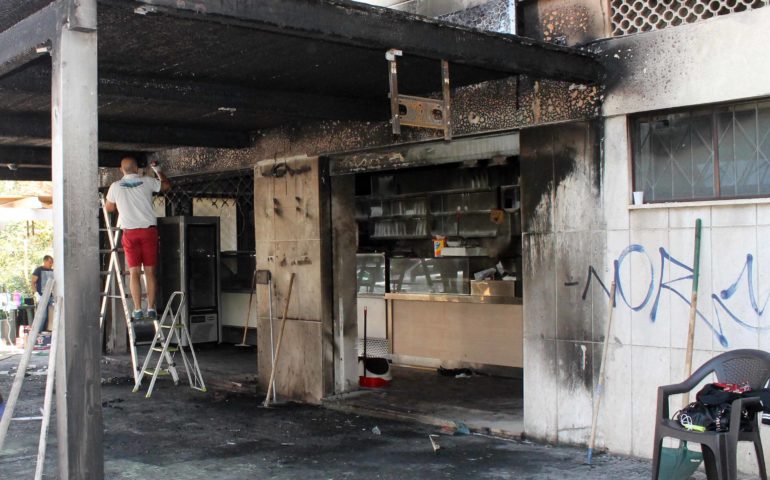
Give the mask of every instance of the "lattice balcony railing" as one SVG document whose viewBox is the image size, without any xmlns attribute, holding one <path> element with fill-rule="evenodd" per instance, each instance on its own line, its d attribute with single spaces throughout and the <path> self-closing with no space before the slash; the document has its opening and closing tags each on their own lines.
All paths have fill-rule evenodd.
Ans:
<svg viewBox="0 0 770 480">
<path fill-rule="evenodd" d="M 768 5 L 770 0 L 610 0 L 612 31 L 612 36 L 621 36 L 636 33 L 662 29 L 679 25 L 692 23 L 714 17 L 760 8 Z"/>
</svg>

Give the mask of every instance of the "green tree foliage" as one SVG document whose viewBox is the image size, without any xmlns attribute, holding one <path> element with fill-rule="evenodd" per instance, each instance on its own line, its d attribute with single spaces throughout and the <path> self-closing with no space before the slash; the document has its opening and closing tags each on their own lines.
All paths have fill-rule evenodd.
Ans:
<svg viewBox="0 0 770 480">
<path fill-rule="evenodd" d="M 31 196 L 44 195 L 50 196 L 52 193 L 52 182 L 36 181 L 0 181 L 0 195 L 27 195 Z"/>
<path fill-rule="evenodd" d="M 22 221 L 4 224 L 0 228 L 0 288 L 10 292 L 19 291 L 26 295 L 32 294 L 30 283 L 30 276 L 34 268 L 42 264 L 43 255 L 52 255 L 53 226 L 51 222 L 30 222 Z M 25 242 L 27 252 L 25 257 Z"/>
</svg>

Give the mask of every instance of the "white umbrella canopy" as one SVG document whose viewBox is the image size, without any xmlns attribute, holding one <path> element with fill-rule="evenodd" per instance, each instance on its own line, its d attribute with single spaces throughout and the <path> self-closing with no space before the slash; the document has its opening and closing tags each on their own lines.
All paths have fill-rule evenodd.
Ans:
<svg viewBox="0 0 770 480">
<path fill-rule="evenodd" d="M 26 195 L 0 195 L 0 225 L 11 222 L 20 221 L 52 221 L 52 197 L 45 195 L 36 196 Z"/>
</svg>

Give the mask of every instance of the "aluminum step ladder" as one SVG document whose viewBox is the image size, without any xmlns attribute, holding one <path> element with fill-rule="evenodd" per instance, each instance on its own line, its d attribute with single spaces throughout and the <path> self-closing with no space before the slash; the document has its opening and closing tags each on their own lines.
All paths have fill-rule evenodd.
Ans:
<svg viewBox="0 0 770 480">
<path fill-rule="evenodd" d="M 140 378 L 140 370 L 138 366 L 138 357 L 136 348 L 138 344 L 134 321 L 131 316 L 131 312 L 128 306 L 124 277 L 128 272 L 122 272 L 119 254 L 120 237 L 123 229 L 112 226 L 104 195 L 100 193 L 100 201 L 105 227 L 105 231 L 109 240 L 110 249 L 101 252 L 109 253 L 110 257 L 103 290 L 101 294 L 100 329 L 103 328 L 109 299 L 120 299 L 122 307 L 129 339 L 129 348 L 131 359 L 133 375 L 135 386 L 139 386 Z M 175 368 L 171 368 L 168 372 L 173 377 L 175 384 L 178 384 L 179 378 Z M 114 277 L 118 288 L 118 295 L 114 295 L 110 291 Z M 146 280 L 142 272 L 142 278 L 146 292 L 147 287 Z M 157 320 L 153 322 L 155 333 L 157 333 Z M 170 365 L 173 359 L 169 356 L 167 360 Z"/>
<path fill-rule="evenodd" d="M 181 313 L 184 307 L 184 293 L 177 291 L 170 296 L 159 322 L 156 319 L 156 334 L 149 349 L 140 372 L 139 378 L 132 392 L 138 392 L 145 375 L 152 375 L 151 380 L 145 398 L 150 398 L 158 376 L 163 374 L 162 366 L 165 358 L 168 372 L 176 372 L 174 358 L 179 352 L 183 363 L 190 387 L 203 392 L 207 391 L 194 349 L 188 328 L 182 319 Z M 155 354 L 159 354 L 154 369 L 148 369 Z M 190 359 L 185 349 L 189 349 Z M 179 382 L 175 380 L 175 386 Z"/>
</svg>

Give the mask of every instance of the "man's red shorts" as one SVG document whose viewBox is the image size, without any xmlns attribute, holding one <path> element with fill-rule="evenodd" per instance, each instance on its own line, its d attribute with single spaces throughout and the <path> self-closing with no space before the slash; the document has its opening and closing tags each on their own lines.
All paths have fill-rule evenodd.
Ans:
<svg viewBox="0 0 770 480">
<path fill-rule="evenodd" d="M 157 262 L 158 240 L 157 227 L 148 227 L 150 228 L 130 229 L 124 230 L 122 236 L 122 244 L 125 251 L 126 260 L 129 268 L 140 266 L 151 267 L 155 267 Z"/>
</svg>

